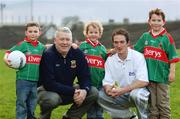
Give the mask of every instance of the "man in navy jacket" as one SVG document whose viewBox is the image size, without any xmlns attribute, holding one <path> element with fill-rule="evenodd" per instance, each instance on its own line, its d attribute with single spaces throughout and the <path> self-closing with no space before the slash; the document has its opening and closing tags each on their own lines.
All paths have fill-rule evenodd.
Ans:
<svg viewBox="0 0 180 119">
<path fill-rule="evenodd" d="M 73 103 L 69 110 L 65 113 L 67 114 L 63 116 L 63 119 L 80 119 L 87 111 L 93 103 L 97 100 L 98 94 L 97 90 L 93 87 L 91 87 L 90 80 L 90 74 L 85 56 L 79 49 L 74 49 L 71 47 L 72 43 L 72 34 L 68 27 L 63 27 L 58 29 L 55 35 L 54 44 L 47 49 L 43 54 L 40 65 L 40 81 L 41 87 L 39 88 L 38 97 L 38 103 L 40 104 L 41 114 L 40 118 L 43 119 L 50 119 L 51 114 L 52 110 L 60 105 L 63 105 Z M 74 87 L 74 81 L 77 77 L 78 84 L 79 86 Z"/>
</svg>

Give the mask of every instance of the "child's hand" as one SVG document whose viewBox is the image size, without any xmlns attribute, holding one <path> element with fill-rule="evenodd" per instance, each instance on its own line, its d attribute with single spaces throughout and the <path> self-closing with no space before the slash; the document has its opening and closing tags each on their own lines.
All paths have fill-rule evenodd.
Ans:
<svg viewBox="0 0 180 119">
<path fill-rule="evenodd" d="M 5 64 L 9 66 L 11 65 L 10 62 L 10 60 L 4 59 Z"/>
<path fill-rule="evenodd" d="M 115 54 L 116 52 L 116 50 L 115 49 L 111 49 L 108 51 L 108 55 L 111 56 Z"/>
<path fill-rule="evenodd" d="M 171 83 L 175 81 L 175 72 L 170 72 L 168 77 L 169 79 L 170 84 Z"/>
<path fill-rule="evenodd" d="M 170 66 L 170 70 L 168 78 L 170 84 L 171 83 L 175 81 L 175 63 L 171 63 Z"/>
<path fill-rule="evenodd" d="M 4 56 L 4 60 L 5 64 L 9 67 L 11 66 L 10 60 L 8 60 L 8 57 L 9 53 L 6 53 Z"/>
<path fill-rule="evenodd" d="M 46 44 L 45 47 L 47 48 L 53 45 L 54 44 Z"/>
<path fill-rule="evenodd" d="M 14 69 L 11 64 L 11 61 L 7 59 L 4 59 L 5 64 L 10 68 L 13 68 Z"/>
<path fill-rule="evenodd" d="M 74 49 L 80 48 L 79 47 L 76 43 L 72 43 L 72 45 L 71 45 L 73 48 Z"/>
</svg>

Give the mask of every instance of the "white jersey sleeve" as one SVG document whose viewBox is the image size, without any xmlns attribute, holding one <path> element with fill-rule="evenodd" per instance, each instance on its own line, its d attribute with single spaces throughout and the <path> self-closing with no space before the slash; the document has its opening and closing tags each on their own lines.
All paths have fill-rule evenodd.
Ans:
<svg viewBox="0 0 180 119">
<path fill-rule="evenodd" d="M 110 62 L 111 63 L 109 56 L 105 63 L 105 76 L 103 80 L 103 86 L 106 85 L 111 85 L 112 86 L 114 82 L 112 78 L 112 74 L 110 68 L 111 70 L 111 68 L 110 64 L 111 66 Z"/>
</svg>

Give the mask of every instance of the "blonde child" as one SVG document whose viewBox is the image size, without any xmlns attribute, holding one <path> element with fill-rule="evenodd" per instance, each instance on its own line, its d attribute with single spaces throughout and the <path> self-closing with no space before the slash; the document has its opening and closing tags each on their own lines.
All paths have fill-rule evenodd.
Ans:
<svg viewBox="0 0 180 119">
<path fill-rule="evenodd" d="M 86 40 L 80 45 L 80 49 L 85 53 L 86 57 L 89 67 L 91 74 L 91 81 L 92 85 L 96 87 L 99 91 L 102 87 L 102 81 L 104 77 L 105 72 L 104 69 L 104 64 L 107 57 L 107 54 L 106 49 L 99 41 L 99 40 L 101 37 L 103 32 L 103 28 L 101 23 L 97 21 L 91 21 L 87 23 L 86 22 L 83 33 L 86 37 Z M 88 112 L 87 114 L 87 118 L 90 119 L 103 119 L 103 111 L 101 107 L 96 103 L 95 103 Z"/>
</svg>

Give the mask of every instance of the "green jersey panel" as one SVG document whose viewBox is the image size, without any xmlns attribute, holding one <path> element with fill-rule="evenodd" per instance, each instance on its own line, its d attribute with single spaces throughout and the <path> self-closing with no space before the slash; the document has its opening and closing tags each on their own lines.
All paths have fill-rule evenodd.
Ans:
<svg viewBox="0 0 180 119">
<path fill-rule="evenodd" d="M 18 50 L 22 52 L 26 55 L 26 63 L 25 67 L 22 68 L 16 71 L 16 79 L 19 80 L 23 80 L 38 81 L 39 77 L 39 66 L 42 54 L 45 48 L 45 46 L 41 43 L 39 41 L 37 46 L 34 46 L 30 43 L 26 41 L 23 41 L 19 43 L 10 49 L 10 51 L 13 51 Z"/>
<path fill-rule="evenodd" d="M 134 49 L 144 54 L 147 64 L 148 70 L 149 80 L 152 81 L 160 83 L 168 83 L 168 77 L 169 73 L 170 63 L 176 62 L 179 60 L 178 56 L 176 52 L 176 48 L 175 47 L 173 38 L 165 31 L 163 31 L 163 33 L 155 37 L 149 32 L 144 33 L 140 38 L 136 44 L 135 43 Z"/>
<path fill-rule="evenodd" d="M 97 46 L 93 46 L 89 43 L 86 41 L 85 41 L 80 45 L 80 49 L 85 53 L 86 57 L 89 67 L 91 75 L 91 81 L 93 86 L 98 87 L 96 88 L 102 87 L 102 81 L 104 77 L 105 73 L 104 66 L 105 61 L 107 58 L 107 54 L 106 49 L 103 45 L 99 43 Z"/>
</svg>

